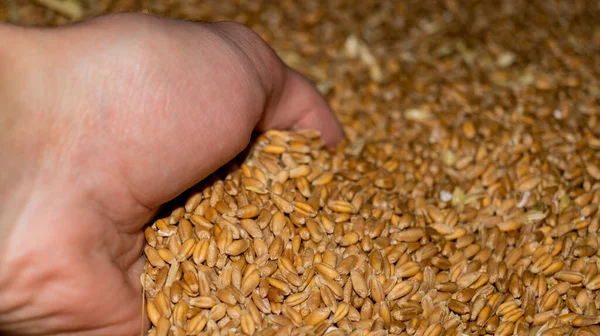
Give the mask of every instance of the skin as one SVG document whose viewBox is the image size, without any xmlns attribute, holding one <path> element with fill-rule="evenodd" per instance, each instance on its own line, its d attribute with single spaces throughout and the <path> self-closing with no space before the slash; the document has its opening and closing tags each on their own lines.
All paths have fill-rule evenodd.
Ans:
<svg viewBox="0 0 600 336">
<path fill-rule="evenodd" d="M 198 182 L 227 162 L 246 147 L 254 130 L 312 128 L 321 131 L 327 144 L 332 145 L 343 136 L 342 129 L 324 100 L 305 78 L 284 65 L 271 49 L 253 31 L 234 23 L 202 24 L 163 19 L 139 14 L 118 14 L 66 27 L 47 29 L 0 25 L 0 148 L 0 334 L 17 335 L 139 335 L 142 329 L 142 292 L 139 279 L 142 269 L 143 228 L 160 206 Z"/>
</svg>

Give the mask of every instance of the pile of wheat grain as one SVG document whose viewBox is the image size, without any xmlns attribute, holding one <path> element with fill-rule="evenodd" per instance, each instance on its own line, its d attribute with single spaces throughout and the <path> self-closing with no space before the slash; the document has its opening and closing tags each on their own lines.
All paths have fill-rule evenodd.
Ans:
<svg viewBox="0 0 600 336">
<path fill-rule="evenodd" d="M 148 300 L 146 309 L 154 327 L 150 335 L 220 334 L 273 335 L 374 335 L 397 334 L 420 335 L 488 334 L 507 335 L 535 332 L 541 335 L 565 335 L 580 327 L 580 335 L 600 333 L 598 309 L 600 281 L 597 262 L 600 188 L 597 167 L 589 163 L 577 171 L 584 187 L 567 189 L 568 182 L 552 174 L 552 158 L 529 154 L 535 144 L 483 143 L 444 152 L 434 146 L 387 143 L 358 142 L 325 152 L 316 132 L 292 133 L 271 131 L 259 138 L 249 159 L 240 168 L 192 196 L 182 205 L 147 229 L 145 254 L 149 262 L 143 280 Z M 471 138 L 477 132 L 472 124 L 464 123 L 460 137 Z M 398 171 L 410 171 L 416 181 L 406 182 L 406 174 Z M 462 183 L 451 183 L 453 176 Z"/>
</svg>

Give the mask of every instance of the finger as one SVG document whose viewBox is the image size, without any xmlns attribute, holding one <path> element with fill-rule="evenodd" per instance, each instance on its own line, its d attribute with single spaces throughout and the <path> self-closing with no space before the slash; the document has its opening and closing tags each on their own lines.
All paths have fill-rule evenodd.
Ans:
<svg viewBox="0 0 600 336">
<path fill-rule="evenodd" d="M 156 205 L 171 199 L 208 175 L 230 160 L 247 146 L 252 130 L 313 128 L 321 132 L 327 144 L 332 145 L 343 136 L 342 128 L 324 99 L 309 81 L 285 65 L 269 45 L 250 29 L 237 23 L 224 22 L 198 26 L 203 33 L 192 35 L 199 40 L 190 48 L 182 58 L 192 58 L 196 66 L 178 70 L 179 75 L 176 80 L 186 79 L 188 85 L 172 93 L 166 114 L 170 114 L 173 128 L 166 134 L 155 137 L 161 141 L 147 147 L 152 149 L 152 154 L 144 157 L 170 163 L 161 167 L 160 174 L 149 170 L 129 175 L 135 186 L 137 198 L 145 204 Z M 161 166 L 157 161 L 143 166 Z M 129 167 L 136 166 L 135 161 L 131 159 Z M 136 148 L 136 161 L 141 150 Z M 168 74 L 160 80 L 168 82 Z M 189 120 L 201 120 L 191 124 Z M 189 40 L 190 35 L 181 40 Z"/>
<path fill-rule="evenodd" d="M 320 132 L 324 141 L 328 146 L 332 146 L 344 136 L 341 125 L 323 97 L 309 81 L 297 72 L 286 66 L 282 83 L 277 86 L 276 96 L 270 100 L 262 119 L 256 127 L 262 131 L 270 129 L 298 129 L 307 128 L 314 129 Z"/>
<path fill-rule="evenodd" d="M 103 93 L 99 102 L 88 99 L 91 111 L 97 106 L 103 106 L 95 128 L 85 127 L 88 138 L 100 134 L 106 140 L 91 142 L 96 147 L 99 142 L 104 155 L 89 158 L 89 154 L 99 149 L 85 150 L 81 160 L 87 163 L 86 171 L 97 171 L 96 179 L 88 179 L 86 189 L 94 191 L 96 199 L 105 200 L 115 217 L 131 217 L 132 205 L 123 202 L 116 206 L 112 200 L 131 199 L 146 212 L 175 197 L 232 159 L 248 145 L 253 130 L 312 128 L 322 132 L 327 144 L 332 144 L 341 137 L 342 130 L 324 99 L 306 79 L 284 65 L 277 55 L 258 35 L 242 25 L 233 23 L 195 24 L 143 16 L 123 15 L 112 17 L 83 29 L 72 29 L 73 36 L 66 36 L 60 41 L 91 41 L 80 51 L 86 55 L 84 64 L 78 67 L 86 70 L 78 87 L 87 88 L 83 80 L 95 74 L 101 78 L 109 73 L 111 78 L 97 91 Z M 136 33 L 123 40 L 119 48 L 106 48 L 113 43 L 114 33 L 126 28 Z M 95 39 L 83 38 L 75 34 L 94 35 Z M 106 188 L 107 185 L 123 185 L 123 188 Z M 129 57 L 121 57 L 123 47 Z M 124 58 L 136 63 L 123 62 Z M 103 65 L 95 68 L 89 64 Z"/>
<path fill-rule="evenodd" d="M 211 26 L 221 32 L 225 38 L 232 41 L 250 59 L 260 78 L 267 95 L 266 103 L 256 126 L 256 130 L 263 131 L 271 129 L 286 129 L 290 130 L 308 128 L 320 131 L 327 145 L 332 146 L 343 137 L 343 131 L 339 122 L 323 97 L 307 79 L 292 69 L 286 66 L 271 47 L 256 33 L 244 26 L 233 22 L 220 22 Z"/>
</svg>

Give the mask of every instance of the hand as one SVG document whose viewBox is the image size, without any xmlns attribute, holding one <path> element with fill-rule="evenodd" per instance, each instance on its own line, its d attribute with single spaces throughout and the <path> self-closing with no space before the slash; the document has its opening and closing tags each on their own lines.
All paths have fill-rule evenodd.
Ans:
<svg viewBox="0 0 600 336">
<path fill-rule="evenodd" d="M 0 98 L 4 107 L 0 107 L 0 154 L 0 230 L 0 333 L 31 335 L 139 335 L 141 330 L 142 292 L 139 277 L 144 264 L 140 256 L 144 241 L 142 230 L 161 204 L 173 198 L 223 165 L 246 147 L 253 130 L 311 128 L 321 131 L 326 143 L 331 145 L 343 136 L 341 127 L 323 99 L 307 80 L 283 64 L 271 49 L 249 29 L 234 23 L 201 24 L 177 21 L 136 14 L 119 14 L 66 27 L 47 29 L 0 26 L 0 33 L 14 41 L 0 47 Z"/>
</svg>

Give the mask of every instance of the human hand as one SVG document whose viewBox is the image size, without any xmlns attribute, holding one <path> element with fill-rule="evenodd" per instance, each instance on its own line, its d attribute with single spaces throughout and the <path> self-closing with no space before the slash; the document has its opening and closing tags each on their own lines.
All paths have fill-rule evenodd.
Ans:
<svg viewBox="0 0 600 336">
<path fill-rule="evenodd" d="M 0 48 L 0 86 L 0 125 L 4 131 L 0 138 L 0 255 L 0 333 L 31 335 L 138 335 L 141 329 L 142 293 L 139 276 L 142 271 L 143 227 L 160 206 L 223 165 L 246 147 L 253 130 L 311 128 L 319 130 L 328 145 L 343 137 L 341 127 L 318 92 L 301 76 L 285 66 L 262 40 L 248 29 L 233 23 L 204 24 L 176 21 L 135 14 L 119 14 L 61 28 L 34 29 L 0 26 L 0 33 L 11 38 L 16 51 Z"/>
</svg>

